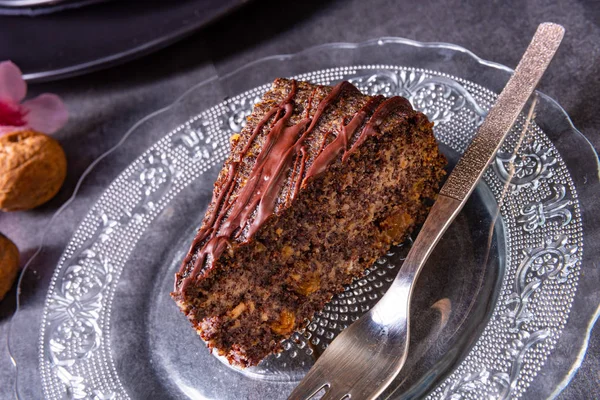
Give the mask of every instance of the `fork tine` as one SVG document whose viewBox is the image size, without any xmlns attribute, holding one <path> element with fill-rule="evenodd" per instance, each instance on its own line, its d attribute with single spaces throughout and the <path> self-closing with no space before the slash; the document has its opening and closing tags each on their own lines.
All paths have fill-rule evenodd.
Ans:
<svg viewBox="0 0 600 400">
<path fill-rule="evenodd" d="M 305 382 L 304 379 L 293 391 L 288 398 L 288 400 L 305 400 L 310 399 L 317 393 L 323 389 L 323 388 L 328 386 L 328 383 L 323 380 L 314 380 L 309 382 Z"/>
<path fill-rule="evenodd" d="M 334 385 L 329 387 L 328 391 L 326 393 L 320 400 L 342 400 L 342 399 L 346 400 L 346 396 L 348 396 L 348 391 L 346 390 L 340 390 L 339 385 Z"/>
</svg>

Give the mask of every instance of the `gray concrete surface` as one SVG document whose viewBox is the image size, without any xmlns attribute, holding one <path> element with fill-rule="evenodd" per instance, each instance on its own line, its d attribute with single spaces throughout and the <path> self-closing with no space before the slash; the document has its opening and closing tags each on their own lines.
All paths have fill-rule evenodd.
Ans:
<svg viewBox="0 0 600 400">
<path fill-rule="evenodd" d="M 36 210 L 16 213 L 0 213 L 0 230 L 12 239 L 20 249 L 24 263 L 37 246 L 41 231 L 57 208 L 71 195 L 82 172 L 99 155 L 115 144 L 124 132 L 136 121 L 148 113 L 169 104 L 188 87 L 215 73 L 224 73 L 255 59 L 273 54 L 294 52 L 316 44 L 338 41 L 359 41 L 382 36 L 397 36 L 424 41 L 444 41 L 464 46 L 483 58 L 514 67 L 539 22 L 548 21 L 560 23 L 566 27 L 567 34 L 550 70 L 543 79 L 540 90 L 557 99 L 570 115 L 574 123 L 593 143 L 596 149 L 600 149 L 600 114 L 598 107 L 600 88 L 600 2 L 571 0 L 489 1 L 462 0 L 406 2 L 386 0 L 308 1 L 283 3 L 270 0 L 257 0 L 207 28 L 159 52 L 111 69 L 61 81 L 30 86 L 30 93 L 55 92 L 62 96 L 71 111 L 71 119 L 66 128 L 55 135 L 66 150 L 69 166 L 67 181 L 56 198 Z M 600 399 L 600 328 L 596 327 L 592 333 L 588 353 L 574 379 L 559 398 L 564 399 Z M 9 320 L 15 306 L 15 289 L 0 305 L 0 399 L 12 398 L 14 371 L 4 345 Z M 62 218 L 47 246 L 61 246 L 67 238 L 61 237 L 60 232 L 67 232 L 75 222 Z"/>
</svg>

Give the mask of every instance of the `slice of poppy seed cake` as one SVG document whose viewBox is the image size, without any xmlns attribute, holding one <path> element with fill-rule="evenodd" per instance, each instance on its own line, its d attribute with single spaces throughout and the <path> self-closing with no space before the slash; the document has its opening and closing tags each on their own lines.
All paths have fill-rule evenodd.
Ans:
<svg viewBox="0 0 600 400">
<path fill-rule="evenodd" d="M 428 117 L 414 109 L 404 97 L 365 96 L 348 81 L 331 87 L 278 78 L 254 109 L 242 131 L 231 138 L 232 150 L 215 184 L 213 197 L 200 228 L 176 277 L 173 297 L 204 341 L 232 364 L 244 367 L 258 364 L 267 355 L 280 350 L 280 343 L 300 328 L 337 293 L 363 272 L 393 244 L 402 242 L 415 226 L 423 221 L 444 173 L 445 158 L 440 154 Z"/>
</svg>

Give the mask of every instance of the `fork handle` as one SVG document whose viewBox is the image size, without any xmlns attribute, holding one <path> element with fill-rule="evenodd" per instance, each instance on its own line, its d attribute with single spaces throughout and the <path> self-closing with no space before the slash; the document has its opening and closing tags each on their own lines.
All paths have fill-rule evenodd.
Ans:
<svg viewBox="0 0 600 400">
<path fill-rule="evenodd" d="M 388 292 L 393 301 L 398 301 L 403 295 L 409 303 L 413 285 L 432 250 L 455 217 L 462 208 L 494 157 L 552 59 L 559 46 L 564 34 L 564 27 L 553 23 L 541 23 L 538 28 L 515 71 L 498 97 L 477 133 L 442 188 L 439 197 L 432 208 L 399 273 Z"/>
</svg>

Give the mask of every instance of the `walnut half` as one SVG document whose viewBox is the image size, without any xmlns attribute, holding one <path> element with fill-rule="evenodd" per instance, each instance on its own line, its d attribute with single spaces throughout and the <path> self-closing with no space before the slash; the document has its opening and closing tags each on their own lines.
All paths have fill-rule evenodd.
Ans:
<svg viewBox="0 0 600 400">
<path fill-rule="evenodd" d="M 38 206 L 49 200 L 58 192 L 66 176 L 66 159 L 63 149 L 57 141 L 46 135 L 29 130 L 24 130 L 11 133 L 0 137 L 0 211 L 13 211 L 30 209 Z"/>
<path fill-rule="evenodd" d="M 17 276 L 18 271 L 19 257 L 18 249 L 12 241 L 0 233 L 0 302 L 12 286 Z"/>
</svg>

